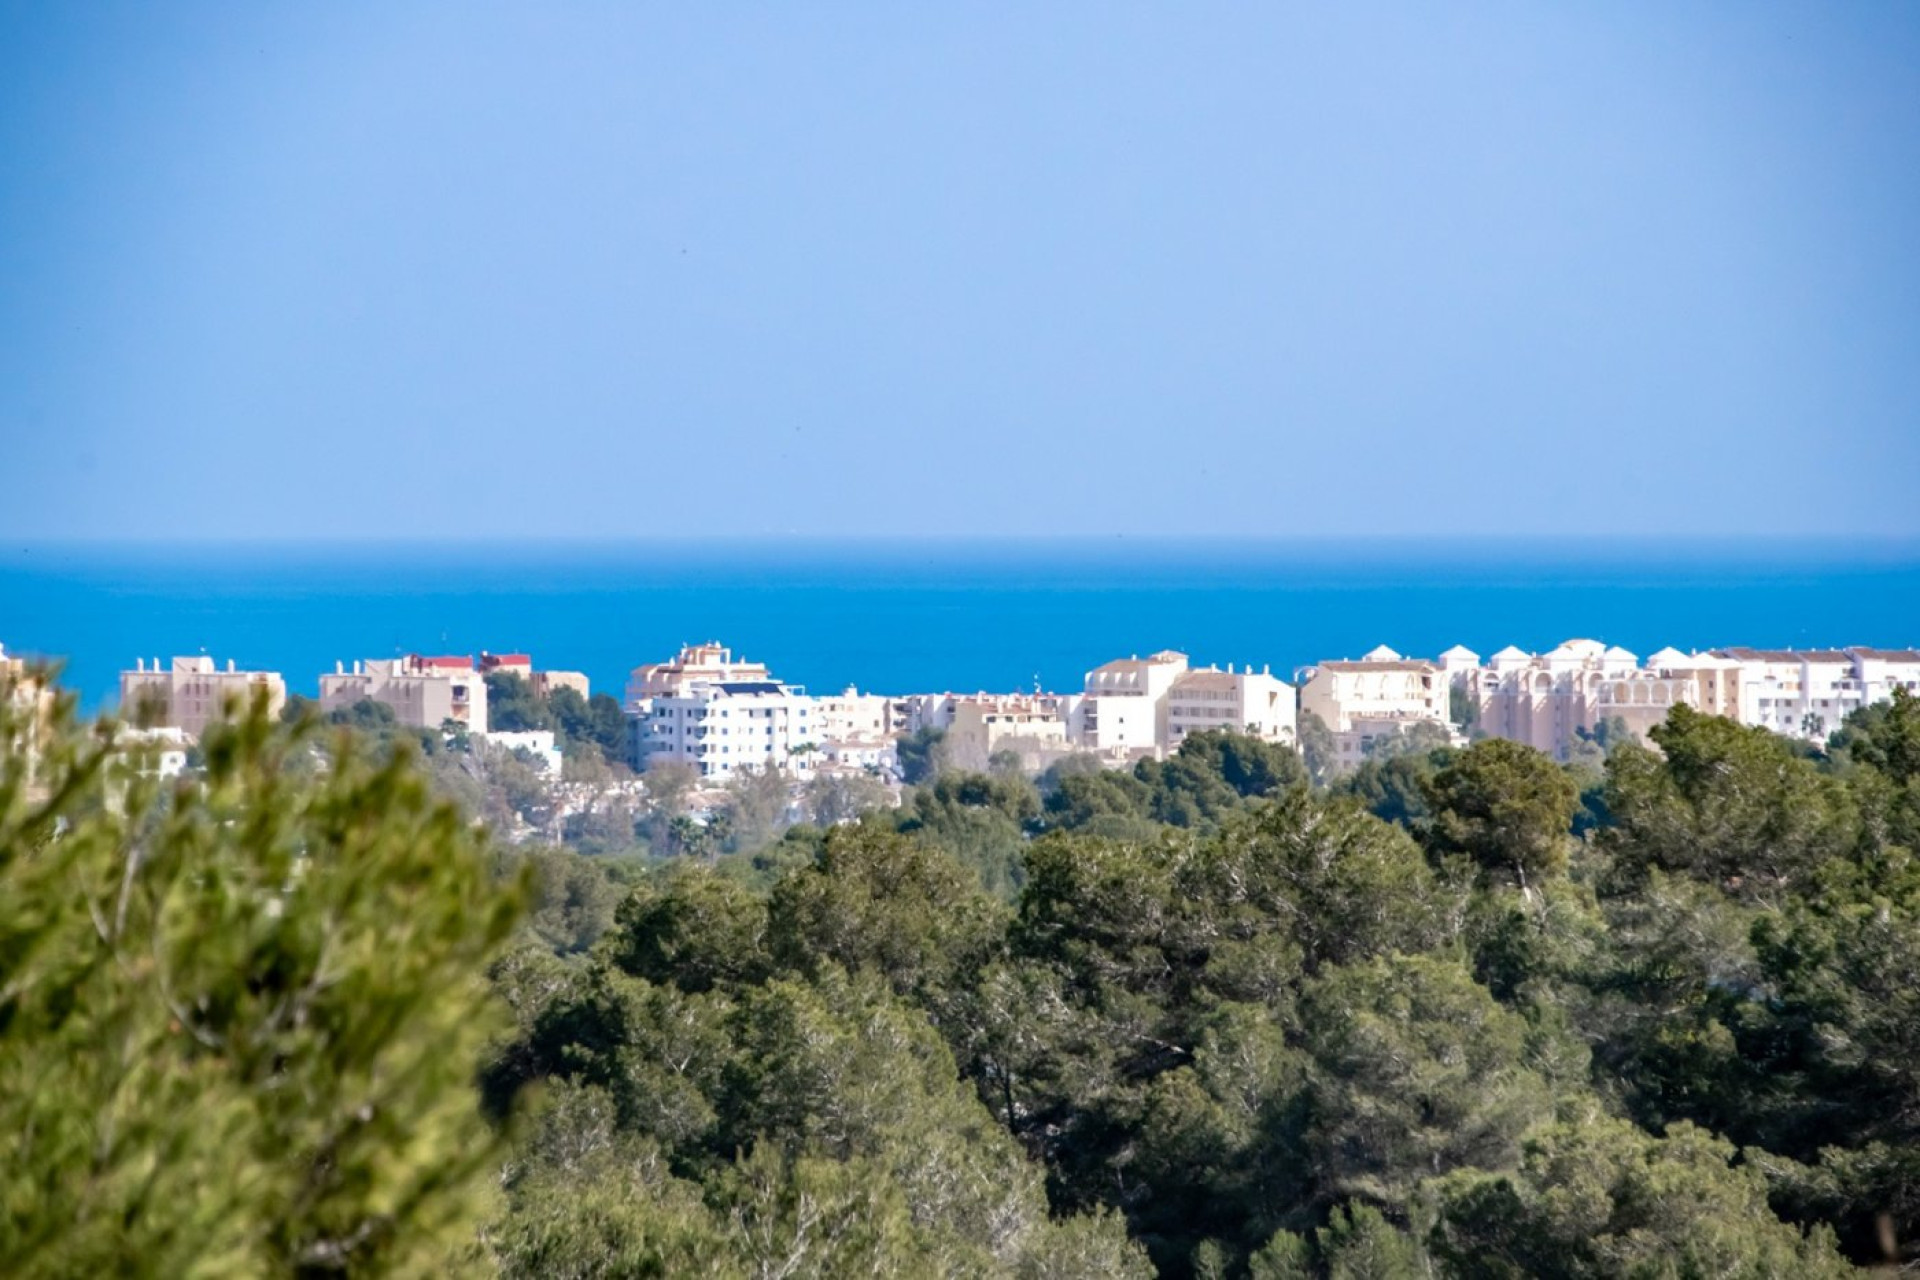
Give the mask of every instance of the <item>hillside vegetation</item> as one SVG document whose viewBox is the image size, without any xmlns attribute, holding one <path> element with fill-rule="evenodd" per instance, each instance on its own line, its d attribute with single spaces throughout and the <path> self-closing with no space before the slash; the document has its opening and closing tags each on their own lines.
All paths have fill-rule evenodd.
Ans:
<svg viewBox="0 0 1920 1280">
<path fill-rule="evenodd" d="M 1371 762 L 1352 778 L 1314 789 L 1293 755 L 1233 734 L 1203 735 L 1171 760 L 1116 774 L 1067 763 L 1043 777 L 932 773 L 901 810 L 792 832 L 756 850 L 635 870 L 559 850 L 506 852 L 426 782 L 407 747 L 374 750 L 348 729 L 245 717 L 208 737 L 199 773 L 162 784 L 103 730 L 7 711 L 0 764 L 0 1128 L 9 1134 L 0 1270 L 10 1275 L 502 1272 L 509 1275 L 1819 1276 L 1913 1256 L 1920 1216 L 1920 706 L 1906 696 L 1854 719 L 1823 753 L 1679 708 L 1649 747 L 1610 743 L 1604 762 L 1571 769 L 1499 740 Z"/>
</svg>

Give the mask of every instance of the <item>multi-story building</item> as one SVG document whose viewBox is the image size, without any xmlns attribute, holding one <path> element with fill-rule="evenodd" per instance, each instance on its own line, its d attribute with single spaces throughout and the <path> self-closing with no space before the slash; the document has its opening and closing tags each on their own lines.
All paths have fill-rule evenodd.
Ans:
<svg viewBox="0 0 1920 1280">
<path fill-rule="evenodd" d="M 703 644 L 684 646 L 675 658 L 664 663 L 646 664 L 632 670 L 626 691 L 626 707 L 630 713 L 652 697 L 671 696 L 697 682 L 763 683 L 773 680 L 765 664 L 734 659 L 729 649 L 713 640 Z"/>
<path fill-rule="evenodd" d="M 469 656 L 426 656 L 415 654 L 399 658 L 355 661 L 350 671 L 337 663 L 335 673 L 320 677 L 320 704 L 323 712 L 333 713 L 366 699 L 390 707 L 399 723 L 418 728 L 440 729 L 450 722 L 473 733 L 485 734 L 488 728 L 485 680 Z"/>
<path fill-rule="evenodd" d="M 1595 732 L 1603 722 L 1621 722 L 1642 740 L 1679 705 L 1794 737 L 1821 741 L 1855 710 L 1891 696 L 1894 687 L 1920 688 L 1920 651 L 1859 648 L 1840 650 L 1768 650 L 1740 647 L 1688 654 L 1668 646 L 1642 662 L 1632 653 L 1591 640 L 1571 640 L 1538 656 L 1509 645 L 1482 667 L 1476 655 L 1458 646 L 1440 658 L 1448 683 L 1472 698 L 1478 731 L 1527 743 L 1563 761 L 1578 734 Z"/>
<path fill-rule="evenodd" d="M 1739 664 L 1739 717 L 1743 723 L 1762 726 L 1778 734 L 1818 741 L 1826 739 L 1854 711 L 1891 697 L 1894 688 L 1920 689 L 1920 651 L 1856 647 L 1848 650 L 1767 650 L 1739 647 L 1714 650 L 1712 656 Z"/>
<path fill-rule="evenodd" d="M 1358 660 L 1330 660 L 1300 671 L 1299 712 L 1316 714 L 1333 734 L 1338 762 L 1352 768 L 1378 748 L 1381 742 L 1407 733 L 1415 725 L 1428 724 L 1450 734 L 1449 709 L 1449 678 L 1436 663 L 1408 659 L 1382 644 Z"/>
<path fill-rule="evenodd" d="M 838 695 L 815 696 L 815 715 L 823 740 L 841 742 L 885 742 L 897 733 L 894 700 L 880 695 L 859 693 L 855 688 L 849 687 Z"/>
<path fill-rule="evenodd" d="M 1156 754 L 1168 743 L 1168 696 L 1176 681 L 1188 670 L 1188 655 L 1168 650 L 1157 652 L 1144 659 L 1136 656 L 1107 662 L 1086 674 L 1083 693 L 1070 704 L 1068 731 L 1073 744 L 1084 750 L 1118 756 Z"/>
<path fill-rule="evenodd" d="M 981 695 L 953 699 L 950 719 L 945 727 L 948 757 L 957 767 L 984 770 L 997 752 L 1009 750 L 1018 753 L 1026 766 L 1033 769 L 1070 750 L 1068 726 L 1061 699 L 1046 694 L 1024 695 Z"/>
<path fill-rule="evenodd" d="M 166 668 L 155 657 L 150 668 L 145 659 L 136 659 L 136 669 L 119 674 L 121 711 L 130 718 L 139 718 L 152 727 L 175 727 L 197 740 L 208 724 L 223 717 L 230 708 L 245 709 L 254 697 L 264 693 L 269 714 L 277 715 L 286 702 L 284 679 L 278 672 L 237 670 L 231 659 L 224 670 L 217 669 L 213 658 L 202 656 L 174 657 Z"/>
<path fill-rule="evenodd" d="M 1242 731 L 1273 742 L 1293 743 L 1296 729 L 1296 692 L 1290 684 L 1271 675 L 1270 669 L 1236 671 L 1231 663 L 1224 672 L 1214 667 L 1186 670 L 1174 680 L 1166 695 L 1166 734 L 1160 745 L 1165 752 L 1174 751 L 1192 733 L 1218 729 Z"/>
<path fill-rule="evenodd" d="M 572 689 L 584 700 L 590 696 L 590 684 L 587 675 L 578 671 L 536 670 L 528 653 L 494 654 L 482 651 L 478 665 L 481 675 L 504 674 L 516 675 L 527 681 L 536 695 L 545 698 L 555 690 L 563 687 Z"/>
<path fill-rule="evenodd" d="M 822 740 L 814 701 L 801 686 L 790 686 L 773 679 L 764 665 L 733 660 L 730 651 L 716 644 L 686 647 L 673 661 L 636 668 L 628 687 L 631 764 L 641 770 L 669 761 L 693 765 L 704 780 L 723 782 L 745 769 L 779 768 L 804 778 L 813 774 Z"/>
<path fill-rule="evenodd" d="M 1488 735 L 1522 742 L 1564 762 L 1581 731 L 1593 731 L 1604 719 L 1621 718 L 1638 734 L 1664 719 L 1671 706 L 1688 692 L 1688 682 L 1642 670 L 1637 656 L 1619 647 L 1609 647 L 1595 640 L 1577 639 L 1565 642 L 1543 655 L 1532 655 L 1510 645 L 1494 655 L 1486 667 L 1474 672 L 1467 686 L 1476 703 L 1475 727 Z"/>
</svg>

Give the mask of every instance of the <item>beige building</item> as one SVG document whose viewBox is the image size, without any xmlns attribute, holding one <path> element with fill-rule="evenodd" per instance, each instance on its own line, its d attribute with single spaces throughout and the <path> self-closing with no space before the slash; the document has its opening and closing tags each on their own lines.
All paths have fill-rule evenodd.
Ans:
<svg viewBox="0 0 1920 1280">
<path fill-rule="evenodd" d="M 652 698 L 678 695 L 696 683 L 756 683 L 772 681 L 772 677 L 764 664 L 735 660 L 729 649 L 714 641 L 698 645 L 683 646 L 675 658 L 666 662 L 642 665 L 633 669 L 626 690 L 626 706 L 630 713 Z"/>
<path fill-rule="evenodd" d="M 1467 686 L 1477 705 L 1476 728 L 1488 735 L 1521 742 L 1564 762 L 1580 731 L 1593 732 L 1603 720 L 1620 717 L 1637 736 L 1664 719 L 1675 702 L 1686 697 L 1689 682 L 1679 677 L 1664 677 L 1642 669 L 1636 654 L 1586 638 L 1566 641 L 1545 654 L 1532 655 L 1510 645 L 1494 655 L 1487 665 L 1471 675 Z"/>
<path fill-rule="evenodd" d="M 883 742 L 894 736 L 897 718 L 893 700 L 879 695 L 859 693 L 855 688 L 850 687 L 840 694 L 815 696 L 816 728 L 824 740 L 839 742 Z"/>
<path fill-rule="evenodd" d="M 946 740 L 950 760 L 959 768 L 984 770 L 994 754 L 1007 749 L 1018 753 L 1027 769 L 1039 768 L 1069 750 L 1068 726 L 1059 699 L 1048 695 L 983 695 L 954 699 Z"/>
<path fill-rule="evenodd" d="M 584 700 L 590 697 L 590 684 L 587 676 L 582 672 L 553 670 L 535 670 L 529 653 L 495 654 L 481 651 L 478 667 L 482 677 L 494 674 L 508 674 L 517 676 L 527 681 L 537 696 L 545 699 L 556 689 L 563 687 L 573 689 Z"/>
<path fill-rule="evenodd" d="M 417 728 L 438 729 L 450 722 L 482 735 L 488 729 L 485 681 L 469 656 L 424 656 L 415 654 L 400 658 L 355 661 L 350 671 L 337 664 L 335 673 L 320 677 L 320 706 L 324 713 L 345 709 L 365 699 L 390 707 L 399 723 Z"/>
<path fill-rule="evenodd" d="M 137 659 L 135 670 L 121 672 L 119 684 L 121 713 L 130 719 L 143 719 L 153 727 L 177 728 L 197 740 L 209 723 L 222 718 L 230 709 L 245 710 L 255 696 L 265 693 L 268 713 L 277 716 L 287 700 L 284 680 L 277 672 L 237 670 L 231 659 L 222 671 L 209 656 L 174 657 L 166 668 L 155 657 L 150 668 L 145 659 Z"/>
<path fill-rule="evenodd" d="M 1318 715 L 1334 736 L 1337 761 L 1344 767 L 1354 767 L 1380 747 L 1382 742 L 1407 733 L 1416 724 L 1430 724 L 1451 735 L 1449 678 L 1436 663 L 1409 659 L 1382 645 L 1357 660 L 1326 661 L 1301 672 L 1299 711 Z"/>
</svg>

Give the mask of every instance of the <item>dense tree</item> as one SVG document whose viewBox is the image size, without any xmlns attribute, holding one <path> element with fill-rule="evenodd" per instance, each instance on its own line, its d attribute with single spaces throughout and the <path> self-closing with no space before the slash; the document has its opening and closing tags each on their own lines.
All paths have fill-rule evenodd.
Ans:
<svg viewBox="0 0 1920 1280">
<path fill-rule="evenodd" d="M 1357 798 L 1373 815 L 1423 836 L 1430 816 L 1427 798 L 1429 787 L 1435 774 L 1449 763 L 1453 754 L 1451 748 L 1441 747 L 1433 750 L 1373 756 L 1363 761 L 1353 773 L 1335 783 L 1332 789 Z"/>
<path fill-rule="evenodd" d="M 1334 780 L 1339 771 L 1337 748 L 1334 736 L 1330 728 L 1318 714 L 1310 711 L 1301 711 L 1298 716 L 1296 732 L 1304 765 L 1313 786 L 1327 786 Z"/>
<path fill-rule="evenodd" d="M 945 766 L 945 732 L 929 725 L 900 738 L 896 744 L 896 753 L 902 779 L 909 785 L 920 785 L 936 776 Z"/>
<path fill-rule="evenodd" d="M 987 891 L 1010 898 L 1021 883 L 1027 827 L 1038 818 L 1040 802 L 1036 789 L 1023 777 L 1003 777 L 949 770 L 913 790 L 911 802 L 900 813 L 900 828 L 942 849 L 973 870 Z"/>
<path fill-rule="evenodd" d="M 791 822 L 794 806 L 791 778 L 782 770 L 768 765 L 762 768 L 741 767 L 726 784 L 723 812 L 726 822 L 722 852 L 751 852 L 773 842 Z"/>
<path fill-rule="evenodd" d="M 321 745 L 316 725 L 274 726 L 260 701 L 243 721 L 204 734 L 204 770 L 194 779 L 160 782 L 138 753 L 116 753 L 110 730 L 84 735 L 63 710 L 32 732 L 35 784 L 31 789 L 9 698 L 0 696 L 0 1123 L 7 1133 L 0 1265 L 9 1275 L 437 1271 L 470 1239 L 496 1155 L 470 1083 L 494 1018 L 479 974 L 513 928 L 519 899 L 498 887 L 470 827 L 431 794 L 404 752 L 373 763 L 346 737 Z M 297 762 L 318 745 L 326 764 L 316 771 Z"/>
<path fill-rule="evenodd" d="M 162 785 L 109 741 L 62 730 L 29 779 L 18 729 L 0 738 L 0 949 L 0 1119 L 16 1137 L 0 1256 L 14 1270 L 500 1270 L 509 1275 L 716 1274 L 1170 1275 L 1174 1277 L 1837 1274 L 1836 1241 L 1854 1261 L 1910 1263 L 1920 1228 L 1920 783 L 1907 752 L 1917 711 L 1905 697 L 1850 720 L 1824 754 L 1679 707 L 1647 748 L 1590 735 L 1606 762 L 1566 768 L 1506 742 L 1375 757 L 1334 787 L 1310 792 L 1292 753 L 1235 732 L 1196 735 L 1170 759 L 1113 771 L 1085 758 L 1056 761 L 1037 789 L 1015 770 L 930 775 L 896 812 L 868 812 L 824 783 L 799 793 L 813 819 L 775 835 L 795 797 L 785 778 L 754 777 L 696 822 L 685 776 L 649 774 L 646 833 L 677 860 L 592 858 L 536 845 L 486 856 L 474 823 L 511 831 L 554 820 L 500 760 L 363 709 L 210 733 L 187 778 Z M 573 742 L 566 801 L 632 832 L 636 805 L 612 768 Z M 586 703 L 546 703 L 571 740 Z"/>
<path fill-rule="evenodd" d="M 1847 790 L 1773 734 L 1719 717 L 1703 716 L 1681 704 L 1651 734 L 1660 754 L 1630 745 L 1610 756 L 1605 801 L 1612 823 L 1599 837 L 1625 876 L 1637 876 L 1655 868 L 1703 879 L 1753 900 L 1771 899 L 1783 889 L 1805 884 L 1821 865 L 1852 852 L 1860 834 L 1857 810 Z"/>
<path fill-rule="evenodd" d="M 628 755 L 628 722 L 617 698 L 605 693 L 594 694 L 590 699 L 584 698 L 574 689 L 562 685 L 553 689 L 546 698 L 546 710 L 570 751 L 577 749 L 593 752 L 610 764 L 624 764 Z"/>
<path fill-rule="evenodd" d="M 1831 753 L 1845 764 L 1859 764 L 1875 769 L 1901 787 L 1920 776 L 1920 697 L 1904 688 L 1894 688 L 1889 701 L 1872 704 L 1851 714 L 1834 734 L 1829 745 Z"/>
<path fill-rule="evenodd" d="M 830 827 L 853 821 L 865 813 L 886 807 L 892 798 L 885 784 L 875 777 L 863 774 L 823 773 L 810 780 L 804 789 L 803 802 L 808 815 L 817 826 Z"/>
<path fill-rule="evenodd" d="M 1578 791 L 1569 776 L 1544 754 L 1509 740 L 1486 738 L 1452 756 L 1424 787 L 1430 812 L 1429 840 L 1438 854 L 1462 854 L 1490 873 L 1510 877 L 1520 884 L 1565 870 L 1572 818 L 1578 804 Z"/>
<path fill-rule="evenodd" d="M 1507 1169 L 1517 1163 L 1521 1141 L 1531 1127 L 1552 1117 L 1553 1089 L 1533 1067 L 1532 1030 L 1525 1020 L 1501 1006 L 1456 963 L 1439 957 L 1382 957 L 1329 971 L 1306 986 L 1301 1021 L 1314 1065 L 1310 1129 L 1307 1140 L 1317 1197 L 1329 1204 L 1351 1199 L 1392 1207 L 1404 1206 L 1419 1180 L 1454 1168 Z"/>
<path fill-rule="evenodd" d="M 818 860 L 787 875 L 774 889 L 769 906 L 771 948 L 787 967 L 807 971 L 832 963 L 853 972 L 869 971 L 888 982 L 898 993 L 917 993 L 923 1004 L 934 1005 L 999 947 L 1003 911 L 955 861 L 924 843 L 873 824 L 840 827 L 828 833 Z"/>
<path fill-rule="evenodd" d="M 1522 1167 L 1508 1174 L 1471 1170 L 1432 1182 L 1422 1193 L 1432 1225 L 1427 1242 L 1435 1258 L 1455 1274 L 1495 1277 L 1620 1277 L 1652 1275 L 1840 1276 L 1849 1273 L 1825 1231 L 1806 1236 L 1775 1218 L 1768 1206 L 1766 1180 L 1757 1165 L 1737 1163 L 1733 1146 L 1684 1123 L 1658 1139 L 1619 1121 L 1596 1117 L 1547 1129 L 1529 1141 Z"/>
<path fill-rule="evenodd" d="M 516 673 L 495 671 L 484 676 L 487 695 L 488 726 L 498 732 L 514 732 L 552 730 L 557 727 L 555 718 L 545 699 L 541 697 L 530 682 Z"/>
<path fill-rule="evenodd" d="M 544 945 L 561 955 L 584 951 L 612 926 L 620 892 L 600 862 L 563 848 L 537 846 L 505 856 L 503 860 L 509 868 L 525 867 L 531 872 L 532 902 L 525 924 Z"/>
</svg>

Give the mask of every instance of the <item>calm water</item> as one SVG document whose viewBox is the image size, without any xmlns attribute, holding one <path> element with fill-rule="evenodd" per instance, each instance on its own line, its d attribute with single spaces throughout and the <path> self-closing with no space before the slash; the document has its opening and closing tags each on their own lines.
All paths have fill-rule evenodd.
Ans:
<svg viewBox="0 0 1920 1280">
<path fill-rule="evenodd" d="M 1357 656 L 1378 643 L 1427 657 L 1458 641 L 1486 656 L 1509 642 L 1534 651 L 1584 635 L 1646 655 L 1661 646 L 1920 646 L 1920 543 L 1671 546 L 1649 543 L 1240 543 L 1117 539 L 1097 542 L 186 546 L 9 546 L 0 551 L 0 641 L 9 651 L 65 658 L 69 681 L 95 706 L 113 695 L 118 672 L 139 657 L 200 653 L 284 672 L 292 690 L 311 694 L 336 661 L 417 652 L 531 651 L 538 665 L 587 671 L 596 688 L 618 693 L 631 666 L 669 656 L 681 643 L 715 638 L 817 693 L 852 685 L 879 692 L 1078 687 L 1084 670 L 1109 658 L 1175 647 L 1201 662 L 1270 664 L 1278 674 L 1322 658 Z"/>
</svg>

